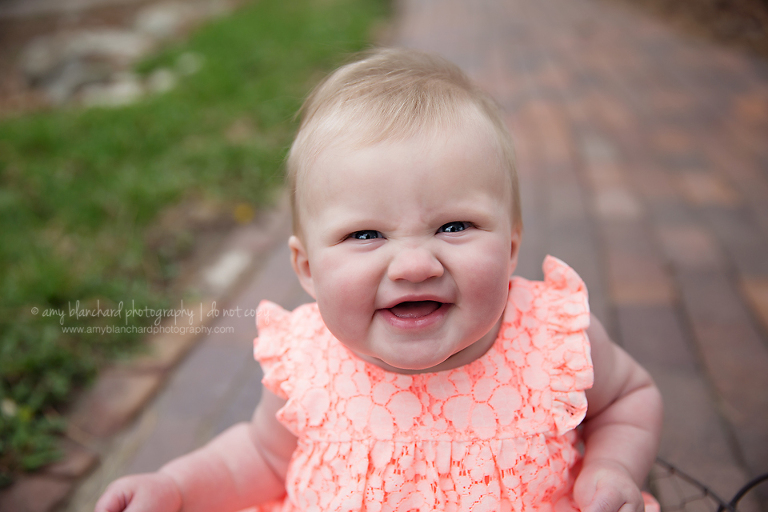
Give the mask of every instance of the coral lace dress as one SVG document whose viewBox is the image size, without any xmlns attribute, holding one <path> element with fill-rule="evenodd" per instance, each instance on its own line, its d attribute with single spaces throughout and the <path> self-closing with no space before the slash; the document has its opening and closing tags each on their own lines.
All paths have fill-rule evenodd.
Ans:
<svg viewBox="0 0 768 512">
<path fill-rule="evenodd" d="M 440 372 L 410 375 L 391 373 L 355 357 L 327 330 L 314 303 L 289 312 L 270 302 L 261 303 L 257 317 L 259 332 L 254 351 L 265 372 L 264 386 L 287 401 L 277 417 L 299 440 L 287 475 L 285 498 L 259 510 L 312 511 L 576 511 L 571 495 L 579 455 L 577 427 L 588 409 L 584 391 L 592 385 L 593 375 L 588 337 L 589 311 L 585 284 L 569 266 L 550 256 L 544 262 L 545 281 L 535 282 L 513 277 L 508 302 L 496 343 L 482 357 L 463 367 Z"/>
</svg>

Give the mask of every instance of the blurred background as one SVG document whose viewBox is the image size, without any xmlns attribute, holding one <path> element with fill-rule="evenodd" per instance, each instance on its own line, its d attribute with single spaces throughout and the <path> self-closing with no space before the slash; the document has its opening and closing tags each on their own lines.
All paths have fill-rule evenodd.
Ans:
<svg viewBox="0 0 768 512">
<path fill-rule="evenodd" d="M 727 501 L 746 481 L 768 471 L 768 4 L 763 0 L 187 0 L 0 0 L 0 489 L 0 511 L 89 511 L 106 483 L 123 474 L 151 470 L 201 444 L 236 421 L 248 419 L 259 397 L 260 370 L 250 357 L 254 306 L 264 298 L 290 308 L 308 300 L 291 273 L 285 241 L 291 229 L 282 184 L 282 162 L 295 127 L 294 114 L 309 88 L 353 53 L 374 44 L 402 45 L 440 53 L 461 66 L 504 107 L 517 147 L 525 229 L 518 273 L 538 280 L 544 255 L 553 253 L 574 267 L 588 283 L 591 307 L 615 340 L 651 371 L 665 395 L 667 414 L 661 456 Z M 650 481 L 665 510 L 717 510 L 716 499 L 659 465 Z M 768 512 L 766 492 L 756 489 L 739 504 L 739 510 Z"/>
</svg>

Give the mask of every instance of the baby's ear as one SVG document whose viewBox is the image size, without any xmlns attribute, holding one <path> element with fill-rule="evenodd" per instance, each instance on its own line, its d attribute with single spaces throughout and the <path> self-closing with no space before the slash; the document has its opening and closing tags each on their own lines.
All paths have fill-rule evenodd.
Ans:
<svg viewBox="0 0 768 512">
<path fill-rule="evenodd" d="M 521 240 L 522 235 L 520 230 L 516 229 L 512 234 L 511 240 L 510 261 L 510 277 L 517 266 L 519 251 Z"/>
<path fill-rule="evenodd" d="M 306 249 L 305 248 L 301 239 L 294 235 L 289 238 L 288 244 L 291 251 L 291 263 L 303 289 L 311 296 L 316 299 L 314 291 L 314 285 Z"/>
</svg>

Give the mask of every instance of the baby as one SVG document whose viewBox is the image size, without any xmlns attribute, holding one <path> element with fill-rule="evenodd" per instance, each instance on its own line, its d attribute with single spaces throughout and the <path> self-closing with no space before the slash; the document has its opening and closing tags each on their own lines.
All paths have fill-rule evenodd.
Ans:
<svg viewBox="0 0 768 512">
<path fill-rule="evenodd" d="M 339 69 L 315 89 L 302 108 L 302 121 L 287 162 L 293 200 L 294 234 L 289 241 L 293 267 L 303 287 L 317 301 L 288 312 L 267 301 L 260 306 L 255 354 L 265 371 L 263 397 L 250 423 L 236 425 L 199 450 L 169 463 L 156 473 L 128 476 L 111 484 L 96 506 L 96 512 L 235 511 L 256 506 L 254 510 L 315 511 L 462 511 L 543 510 L 599 512 L 640 511 L 655 504 L 639 490 L 654 459 L 660 435 L 661 398 L 648 374 L 609 339 L 600 323 L 589 314 L 586 288 L 576 272 L 552 256 L 545 259 L 543 283 L 513 277 L 522 233 L 519 195 L 511 142 L 497 107 L 453 65 L 437 57 L 405 50 L 379 50 Z"/>
</svg>

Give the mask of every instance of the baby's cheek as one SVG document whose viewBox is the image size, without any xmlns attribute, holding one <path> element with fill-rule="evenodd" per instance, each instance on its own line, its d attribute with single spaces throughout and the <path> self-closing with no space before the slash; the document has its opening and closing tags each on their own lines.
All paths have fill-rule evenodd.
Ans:
<svg viewBox="0 0 768 512">
<path fill-rule="evenodd" d="M 473 301 L 473 308 L 485 322 L 490 325 L 495 324 L 503 312 L 508 300 L 509 288 L 509 278 L 506 273 L 502 268 L 502 272 L 490 272 L 480 274 L 473 284 L 472 288 L 466 295 L 469 299 Z"/>
<path fill-rule="evenodd" d="M 338 339 L 354 339 L 358 337 L 365 321 L 369 321 L 373 313 L 370 287 L 360 280 L 350 279 L 350 275 L 340 275 L 338 279 L 333 279 L 333 274 L 329 274 L 316 289 L 318 305 L 322 316 L 327 326 Z"/>
<path fill-rule="evenodd" d="M 505 305 L 508 297 L 510 277 L 507 273 L 508 266 L 502 264 L 497 260 L 488 260 L 486 264 L 475 272 L 472 281 L 471 297 L 475 300 L 481 303 L 486 307 L 495 310 Z"/>
</svg>

